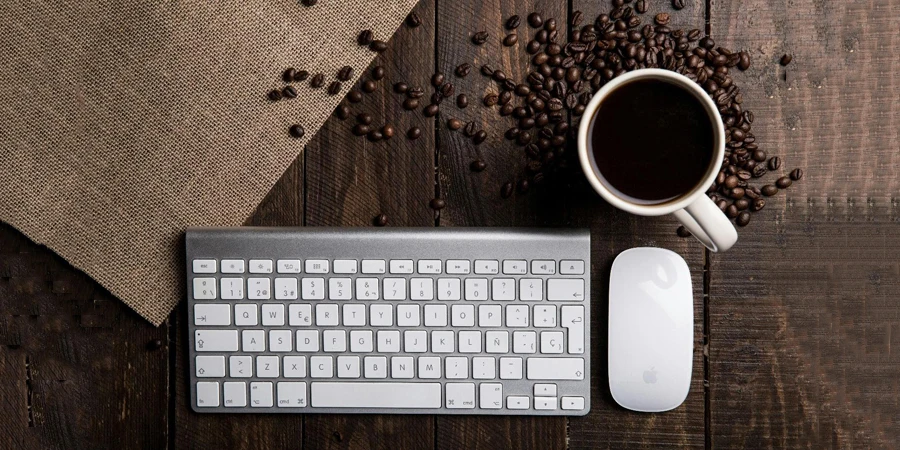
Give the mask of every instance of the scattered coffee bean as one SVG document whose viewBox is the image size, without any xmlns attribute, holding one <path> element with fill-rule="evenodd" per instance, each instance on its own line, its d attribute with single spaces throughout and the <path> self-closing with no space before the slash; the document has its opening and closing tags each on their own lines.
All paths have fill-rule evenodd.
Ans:
<svg viewBox="0 0 900 450">
<path fill-rule="evenodd" d="M 734 218 L 738 216 L 739 212 L 737 208 L 734 204 L 727 206 L 725 210 L 726 216 L 733 219 Z"/>
<path fill-rule="evenodd" d="M 762 198 L 758 198 L 753 201 L 753 202 L 751 206 L 751 210 L 755 212 L 760 210 L 764 208 L 766 204 L 766 201 Z"/>
<path fill-rule="evenodd" d="M 530 183 L 527 179 L 523 179 L 519 181 L 518 186 L 518 191 L 523 194 L 528 192 L 530 187 Z"/>
<path fill-rule="evenodd" d="M 371 71 L 371 75 L 372 79 L 378 81 L 384 78 L 385 74 L 385 69 L 381 66 L 375 66 Z"/>
<path fill-rule="evenodd" d="M 685 6 L 685 0 L 672 0 L 672 5 L 675 10 L 680 10 L 684 8 Z"/>
<path fill-rule="evenodd" d="M 482 65 L 480 69 L 482 75 L 489 77 L 493 76 L 494 70 L 487 65 Z"/>
<path fill-rule="evenodd" d="M 443 83 L 445 78 L 443 74 L 439 72 L 434 74 L 433 74 L 431 78 L 431 82 L 432 86 L 436 87 L 440 87 Z"/>
<path fill-rule="evenodd" d="M 373 220 L 373 224 L 378 227 L 382 227 L 386 225 L 387 225 L 388 219 L 386 215 L 384 214 L 378 214 Z"/>
<path fill-rule="evenodd" d="M 353 71 L 353 68 L 350 66 L 343 66 L 338 72 L 336 78 L 341 81 L 347 81 L 351 79 Z"/>
<path fill-rule="evenodd" d="M 741 198 L 743 199 L 735 200 L 734 205 L 741 211 L 748 209 L 750 205 L 750 199 L 746 198 Z"/>
<path fill-rule="evenodd" d="M 310 87 L 314 89 L 318 89 L 324 85 L 325 79 L 323 74 L 320 73 L 313 76 L 310 81 Z"/>
<path fill-rule="evenodd" d="M 411 140 L 415 140 L 419 138 L 421 136 L 421 132 L 420 128 L 416 127 L 413 127 L 409 129 L 407 133 L 407 137 Z"/>
<path fill-rule="evenodd" d="M 791 180 L 796 181 L 800 180 L 803 176 L 803 172 L 801 168 L 796 168 L 789 173 L 789 176 Z"/>
<path fill-rule="evenodd" d="M 402 94 L 406 93 L 408 91 L 409 87 L 406 83 L 400 82 L 398 82 L 393 85 L 394 92 Z"/>
<path fill-rule="evenodd" d="M 477 32 L 472 36 L 471 40 L 473 44 L 477 45 L 481 45 L 485 43 L 489 36 L 488 32 L 483 31 L 479 31 L 481 32 Z"/>
<path fill-rule="evenodd" d="M 289 134 L 293 137 L 298 139 L 302 138 L 305 134 L 305 130 L 303 126 L 299 124 L 294 124 L 296 125 L 292 125 L 289 129 Z"/>
<path fill-rule="evenodd" d="M 498 95 L 494 93 L 490 93 L 485 96 L 483 100 L 483 104 L 488 107 L 490 107 L 494 106 L 498 103 L 499 99 Z"/>
<path fill-rule="evenodd" d="M 407 16 L 406 20 L 406 24 L 410 27 L 415 28 L 419 27 L 422 23 L 422 21 L 418 14 L 414 12 L 412 12 Z"/>
<path fill-rule="evenodd" d="M 433 198 L 429 203 L 429 205 L 433 210 L 437 211 L 442 209 L 446 207 L 446 203 L 444 199 L 437 198 Z"/>
<path fill-rule="evenodd" d="M 570 23 L 573 28 L 576 28 L 580 26 L 583 21 L 584 17 L 583 11 L 577 10 L 573 12 L 572 17 Z"/>
<path fill-rule="evenodd" d="M 485 141 L 487 136 L 487 133 L 483 130 L 479 130 L 479 131 L 475 133 L 472 139 L 474 145 L 479 145 Z"/>
<path fill-rule="evenodd" d="M 643 14 L 647 12 L 647 5 L 646 0 L 638 0 L 635 5 L 635 11 L 639 13 L 639 14 Z"/>
<path fill-rule="evenodd" d="M 766 196 L 773 196 L 777 194 L 778 190 L 776 186 L 769 184 L 770 185 L 766 185 L 761 188 L 761 193 Z"/>
<path fill-rule="evenodd" d="M 485 170 L 486 168 L 486 164 L 484 161 L 480 160 L 475 160 L 470 163 L 470 169 L 474 172 L 481 172 Z"/>
<path fill-rule="evenodd" d="M 335 111 L 335 115 L 341 120 L 346 120 L 351 114 L 350 108 L 345 105 L 342 104 L 338 105 L 338 106 Z"/>
<path fill-rule="evenodd" d="M 689 231 L 683 226 L 679 226 L 676 232 L 679 237 L 684 237 L 682 238 L 690 237 L 691 235 L 690 231 Z"/>
<path fill-rule="evenodd" d="M 463 63 L 456 67 L 455 72 L 456 76 L 460 78 L 465 78 L 469 73 L 471 69 L 471 65 L 468 63 Z"/>
<path fill-rule="evenodd" d="M 785 189 L 791 186 L 792 182 L 791 178 L 787 176 L 782 176 L 776 180 L 776 186 L 780 189 Z"/>
<path fill-rule="evenodd" d="M 341 88 L 341 82 L 339 81 L 333 81 L 329 86 L 327 90 L 328 95 L 332 95 L 330 96 L 336 95 L 340 92 Z"/>
<path fill-rule="evenodd" d="M 383 41 L 379 40 L 372 40 L 370 44 L 369 45 L 369 49 L 372 51 L 380 53 L 385 51 L 388 47 L 387 43 Z"/>
<path fill-rule="evenodd" d="M 456 100 L 456 104 L 458 108 L 463 109 L 467 107 L 468 105 L 468 100 L 466 95 L 464 94 L 459 94 Z"/>
<path fill-rule="evenodd" d="M 424 96 L 425 92 L 422 88 L 413 87 L 408 90 L 406 94 L 409 98 L 418 99 Z"/>
<path fill-rule="evenodd" d="M 385 140 L 386 139 L 391 139 L 395 134 L 395 130 L 393 126 L 389 124 L 385 124 L 382 128 L 381 132 Z"/>
<path fill-rule="evenodd" d="M 460 129 L 463 125 L 461 121 L 455 118 L 452 118 L 447 121 L 447 125 L 450 130 L 455 131 Z"/>
<path fill-rule="evenodd" d="M 512 195 L 513 191 L 513 183 L 511 182 L 506 182 L 506 183 L 502 185 L 500 193 L 501 194 L 501 198 L 506 199 L 510 197 Z"/>
<path fill-rule="evenodd" d="M 367 134 L 367 138 L 369 141 L 376 142 L 380 141 L 383 139 L 383 135 L 380 131 L 376 130 L 372 130 Z"/>
<path fill-rule="evenodd" d="M 738 215 L 735 222 L 738 226 L 743 227 L 748 225 L 750 221 L 750 213 L 746 211 L 741 211 Z"/>
<path fill-rule="evenodd" d="M 358 45 L 362 46 L 366 46 L 370 45 L 373 40 L 373 34 L 372 30 L 367 29 L 360 31 L 357 37 L 357 41 Z"/>
<path fill-rule="evenodd" d="M 776 156 L 770 158 L 768 164 L 769 170 L 776 170 L 780 168 L 781 166 L 781 161 L 780 157 Z"/>
<path fill-rule="evenodd" d="M 309 76 L 309 72 L 305 70 L 299 70 L 294 74 L 293 79 L 295 82 L 301 82 L 306 80 Z"/>
<path fill-rule="evenodd" d="M 371 93 L 375 91 L 377 87 L 376 83 L 371 80 L 367 80 L 362 83 L 361 88 L 363 92 L 367 93 Z"/>
<path fill-rule="evenodd" d="M 668 13 L 659 13 L 655 16 L 654 20 L 657 25 L 664 26 L 668 24 L 670 20 L 670 17 Z"/>
<path fill-rule="evenodd" d="M 514 33 L 510 34 L 508 34 L 502 41 L 503 45 L 508 47 L 511 46 L 515 45 L 518 41 L 518 36 Z"/>
<path fill-rule="evenodd" d="M 507 20 L 505 25 L 508 30 L 513 30 L 519 27 L 521 20 L 519 16 L 517 15 L 513 15 Z"/>
<path fill-rule="evenodd" d="M 426 117 L 434 117 L 439 112 L 439 108 L 438 105 L 434 104 L 430 104 L 424 108 L 423 113 Z"/>
<path fill-rule="evenodd" d="M 542 17 L 538 12 L 534 12 L 528 15 L 528 21 L 529 25 L 533 28 L 540 28 L 544 22 Z"/>
<path fill-rule="evenodd" d="M 463 130 L 464 135 L 468 137 L 472 137 L 476 134 L 477 130 L 477 127 L 474 121 L 469 121 L 471 122 L 467 122 Z"/>
<path fill-rule="evenodd" d="M 348 100 L 352 103 L 358 103 L 362 101 L 363 95 L 360 91 L 354 89 L 350 91 L 347 95 Z"/>
<path fill-rule="evenodd" d="M 314 6 L 317 4 L 318 0 L 301 0 L 301 4 L 308 7 Z"/>
<path fill-rule="evenodd" d="M 371 115 L 367 113 L 359 113 L 356 118 L 358 123 L 366 125 L 370 125 L 373 121 L 373 119 Z"/>
<path fill-rule="evenodd" d="M 292 82 L 297 72 L 294 68 L 287 68 L 283 73 L 282 78 L 284 82 Z"/>
<path fill-rule="evenodd" d="M 788 54 L 784 54 L 780 59 L 780 63 L 782 66 L 786 66 L 791 63 L 792 59 L 792 55 Z"/>
<path fill-rule="evenodd" d="M 352 133 L 356 136 L 363 136 L 369 133 L 370 131 L 370 127 L 366 125 L 362 124 L 356 124 L 352 129 Z"/>
<path fill-rule="evenodd" d="M 277 101 L 281 99 L 282 95 L 281 91 L 277 89 L 273 89 L 268 92 L 267 97 L 270 101 Z"/>
<path fill-rule="evenodd" d="M 406 110 L 414 110 L 418 108 L 419 104 L 419 100 L 414 98 L 408 98 L 403 101 L 402 107 Z"/>
</svg>

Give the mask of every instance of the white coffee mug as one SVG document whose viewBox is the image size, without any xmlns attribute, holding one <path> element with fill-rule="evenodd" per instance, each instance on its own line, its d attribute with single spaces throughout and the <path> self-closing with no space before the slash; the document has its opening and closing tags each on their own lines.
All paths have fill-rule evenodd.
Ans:
<svg viewBox="0 0 900 450">
<path fill-rule="evenodd" d="M 578 132 L 578 148 L 580 163 L 588 180 L 596 191 L 607 201 L 615 207 L 634 214 L 645 216 L 673 215 L 699 240 L 708 248 L 715 252 L 725 251 L 732 247 L 737 240 L 737 232 L 728 218 L 706 194 L 706 190 L 714 181 L 722 165 L 725 149 L 725 132 L 718 109 L 713 101 L 699 85 L 682 75 L 671 71 L 659 69 L 640 69 L 622 75 L 610 81 L 596 93 L 586 108 Z M 692 190 L 674 199 L 656 204 L 638 204 L 616 195 L 613 190 L 606 186 L 599 173 L 588 145 L 590 129 L 593 117 L 603 100 L 613 91 L 624 84 L 639 79 L 655 79 L 675 85 L 691 93 L 701 102 L 709 116 L 714 134 L 714 147 L 710 165 L 701 182 Z"/>
</svg>

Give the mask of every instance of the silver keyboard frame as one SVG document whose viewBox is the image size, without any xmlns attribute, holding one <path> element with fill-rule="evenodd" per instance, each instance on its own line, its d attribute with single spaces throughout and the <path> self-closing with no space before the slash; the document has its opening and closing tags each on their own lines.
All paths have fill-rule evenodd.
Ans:
<svg viewBox="0 0 900 450">
<path fill-rule="evenodd" d="M 411 414 L 533 416 L 582 416 L 589 413 L 591 402 L 591 288 L 590 231 L 586 229 L 478 228 L 341 228 L 319 227 L 236 227 L 232 228 L 189 228 L 185 234 L 190 393 L 191 408 L 197 413 L 378 414 Z M 403 274 L 394 277 L 419 277 L 542 278 L 546 295 L 546 278 L 582 278 L 585 282 L 585 298 L 580 302 L 551 302 L 557 305 L 582 305 L 585 309 L 585 352 L 581 354 L 472 354 L 423 352 L 383 354 L 376 351 L 359 356 L 440 356 L 485 356 L 554 357 L 583 357 L 585 361 L 585 379 L 576 381 L 514 380 L 434 379 L 405 379 L 277 378 L 200 378 L 196 376 L 195 355 L 236 355 L 249 354 L 241 352 L 221 353 L 195 351 L 194 303 L 231 303 L 245 303 L 304 302 L 304 300 L 194 300 L 191 287 L 193 277 L 222 277 L 221 273 L 195 275 L 192 271 L 192 259 L 213 259 L 273 259 L 301 259 L 301 264 L 308 259 L 385 259 L 388 266 L 391 259 L 439 259 L 443 261 L 451 259 L 494 259 L 500 262 L 500 272 L 493 275 L 448 275 L 444 267 L 440 275 Z M 197 407 L 196 386 L 197 381 L 220 381 L 234 381 L 255 382 L 306 381 L 308 400 L 312 382 L 441 382 L 443 399 L 445 383 L 503 383 L 503 398 L 509 395 L 527 395 L 533 399 L 528 410 L 482 409 L 477 407 L 480 393 L 476 385 L 476 409 L 449 409 L 443 406 L 431 409 L 379 408 L 281 408 L 277 407 L 277 386 L 272 390 L 276 405 L 267 408 L 241 407 Z M 585 410 L 534 410 L 533 387 L 534 383 L 553 383 L 557 385 L 558 399 L 563 396 L 580 396 L 585 398 Z M 503 259 L 552 259 L 557 261 L 557 275 L 533 275 L 529 269 L 527 275 L 503 275 Z M 584 275 L 559 275 L 559 261 L 564 259 L 584 260 Z M 524 328 L 436 327 L 418 327 L 409 329 L 424 329 L 540 331 L 548 328 L 536 328 L 532 325 Z M 260 353 L 266 355 L 339 356 L 329 351 L 294 353 Z M 384 275 L 315 274 L 319 277 L 339 276 L 344 277 L 391 277 L 389 266 Z M 298 329 L 287 326 L 259 326 L 243 328 L 269 330 Z M 500 305 L 521 304 L 530 306 L 548 302 L 497 301 Z M 245 279 L 261 275 L 246 273 L 226 275 Z M 329 300 L 306 301 L 346 304 L 352 300 Z M 381 299 L 365 303 L 389 302 L 395 305 L 413 300 L 394 301 Z M 228 327 L 201 327 L 209 330 L 238 328 L 233 325 Z M 486 304 L 495 301 L 487 300 L 468 304 Z M 441 303 L 466 303 L 466 299 Z M 416 301 L 423 305 L 438 300 Z M 272 271 L 271 278 L 279 276 L 276 269 Z M 346 329 L 350 327 L 337 326 L 327 328 Z M 305 271 L 292 276 L 304 277 Z M 327 329 L 313 325 L 309 329 Z M 384 329 L 404 329 L 396 326 Z M 527 372 L 523 361 L 523 376 Z M 567 340 L 568 331 L 562 328 Z M 362 329 L 378 329 L 367 326 Z"/>
</svg>

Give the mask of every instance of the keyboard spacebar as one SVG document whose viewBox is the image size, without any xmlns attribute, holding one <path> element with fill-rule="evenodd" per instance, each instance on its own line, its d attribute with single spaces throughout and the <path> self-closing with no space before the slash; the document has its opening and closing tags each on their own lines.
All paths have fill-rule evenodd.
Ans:
<svg viewBox="0 0 900 450">
<path fill-rule="evenodd" d="M 370 383 L 362 382 L 313 382 L 311 386 L 311 407 L 354 408 L 441 408 L 441 383 L 399 383 L 377 382 Z"/>
</svg>

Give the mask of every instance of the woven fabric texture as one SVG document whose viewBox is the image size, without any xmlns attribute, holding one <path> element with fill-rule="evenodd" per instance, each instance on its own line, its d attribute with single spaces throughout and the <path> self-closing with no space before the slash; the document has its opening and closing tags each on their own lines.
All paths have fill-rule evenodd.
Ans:
<svg viewBox="0 0 900 450">
<path fill-rule="evenodd" d="M 324 74 L 330 83 L 341 66 L 351 65 L 356 75 L 362 73 L 375 54 L 354 42 L 359 31 L 367 28 L 386 41 L 414 5 L 416 0 L 321 0 L 313 7 L 303 7 L 297 0 L 149 1 L 52 1 L 25 0 L 0 3 L 3 31 L 0 42 L 0 218 L 52 250 L 89 275 L 155 325 L 160 325 L 184 294 L 183 232 L 187 226 L 236 226 L 243 223 L 337 105 L 352 83 L 346 82 L 339 96 L 327 96 L 325 89 L 311 90 L 306 83 L 297 83 L 299 98 L 272 103 L 266 100 L 266 91 L 283 85 L 279 76 L 287 66 Z M 289 138 L 288 128 L 298 122 L 307 129 L 304 139 Z"/>
</svg>

